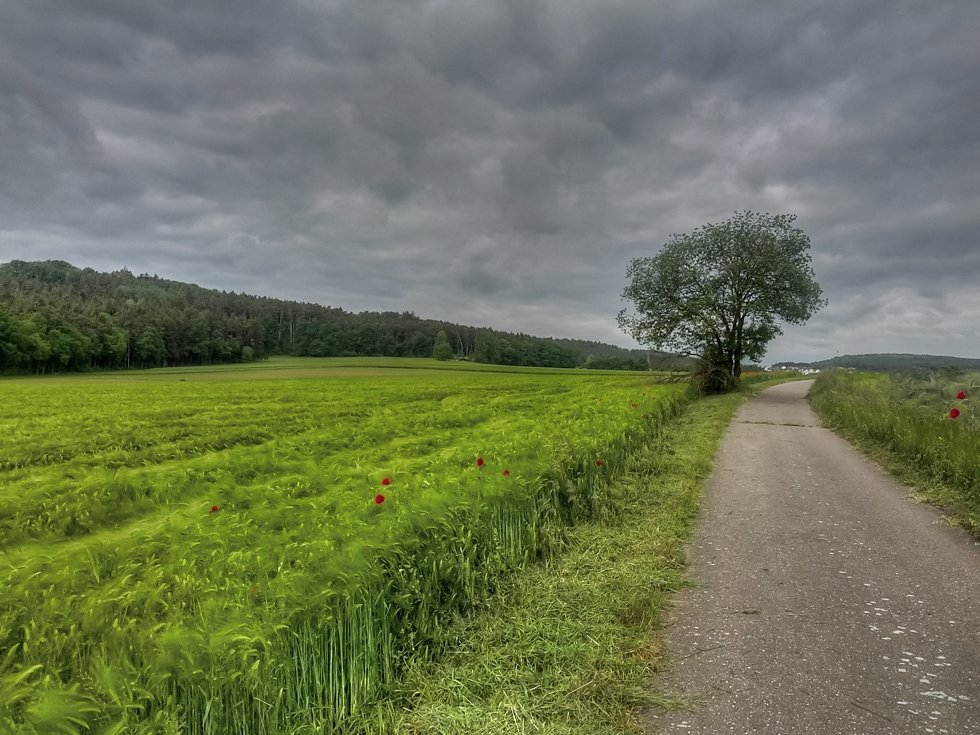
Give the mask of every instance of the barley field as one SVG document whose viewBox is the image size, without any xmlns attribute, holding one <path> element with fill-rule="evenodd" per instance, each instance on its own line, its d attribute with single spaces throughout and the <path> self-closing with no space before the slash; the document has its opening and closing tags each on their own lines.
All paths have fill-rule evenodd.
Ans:
<svg viewBox="0 0 980 735">
<path fill-rule="evenodd" d="M 683 389 L 649 374 L 466 367 L 426 360 L 282 360 L 246 366 L 0 380 L 0 733 L 178 733 L 210 735 L 355 731 L 370 716 L 406 662 L 436 647 L 448 619 L 484 602 L 498 579 L 559 543 L 562 527 L 601 510 L 606 478 L 688 401 Z"/>
</svg>

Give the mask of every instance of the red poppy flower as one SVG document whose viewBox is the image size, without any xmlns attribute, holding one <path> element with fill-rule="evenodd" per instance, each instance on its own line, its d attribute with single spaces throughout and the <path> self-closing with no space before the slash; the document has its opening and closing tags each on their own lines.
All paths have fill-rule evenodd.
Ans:
<svg viewBox="0 0 980 735">
<path fill-rule="evenodd" d="M 483 457 L 481 456 L 476 459 L 476 466 L 480 467 L 484 466 L 485 462 Z"/>
<path fill-rule="evenodd" d="M 391 484 L 391 482 L 390 478 L 386 476 L 386 478 L 385 476 L 381 482 L 382 486 L 387 486 Z"/>
<path fill-rule="evenodd" d="M 963 391 L 959 391 L 956 396 L 957 399 L 962 400 L 966 399 L 966 393 Z"/>
<path fill-rule="evenodd" d="M 220 507 L 217 505 L 212 505 L 209 512 L 214 513 L 220 511 Z"/>
<path fill-rule="evenodd" d="M 951 419 L 955 419 L 960 415 L 960 411 L 957 408 L 953 407 L 949 412 L 949 416 Z"/>
<path fill-rule="evenodd" d="M 510 477 L 511 473 L 510 474 L 510 470 L 505 468 L 502 473 L 504 477 Z"/>
<path fill-rule="evenodd" d="M 374 504 L 379 505 L 385 501 L 385 496 L 381 494 L 377 494 L 374 499 Z"/>
<path fill-rule="evenodd" d="M 603 460 L 599 459 L 596 459 L 595 462 L 595 466 L 601 466 L 604 464 Z"/>
</svg>

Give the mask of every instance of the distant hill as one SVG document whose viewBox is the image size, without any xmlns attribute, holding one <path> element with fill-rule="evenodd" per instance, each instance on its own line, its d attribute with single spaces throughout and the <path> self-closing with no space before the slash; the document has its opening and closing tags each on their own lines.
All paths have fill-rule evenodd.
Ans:
<svg viewBox="0 0 980 735">
<path fill-rule="evenodd" d="M 404 356 L 431 357 L 437 335 L 444 331 L 456 359 L 511 365 L 619 369 L 677 369 L 687 364 L 682 358 L 588 341 L 538 337 L 421 318 L 409 312 L 348 312 L 340 308 L 215 290 L 145 274 L 136 276 L 127 270 L 105 273 L 59 261 L 28 262 L 13 261 L 0 265 L 0 372 L 47 372 L 194 365 L 250 361 L 272 355 L 331 356 Z"/>
<path fill-rule="evenodd" d="M 882 372 L 930 372 L 946 369 L 969 370 L 980 370 L 980 359 L 943 356 L 912 354 L 883 353 L 877 354 L 845 355 L 810 363 L 779 363 L 791 367 L 811 367 L 823 369 L 838 367 L 865 371 Z"/>
</svg>

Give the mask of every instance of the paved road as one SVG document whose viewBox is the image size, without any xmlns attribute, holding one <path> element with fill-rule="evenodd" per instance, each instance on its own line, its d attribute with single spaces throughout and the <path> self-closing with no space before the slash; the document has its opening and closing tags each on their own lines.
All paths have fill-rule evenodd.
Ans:
<svg viewBox="0 0 980 735">
<path fill-rule="evenodd" d="M 785 384 L 766 390 L 742 407 L 727 431 L 705 490 L 700 524 L 687 554 L 694 586 L 676 596 L 665 631 L 671 664 L 655 686 L 699 703 L 693 711 L 650 713 L 647 724 L 650 733 L 817 735 L 921 733 L 980 734 L 980 548 L 964 533 L 944 525 L 935 511 L 906 499 L 908 491 L 819 423 L 805 399 L 811 381 Z"/>
</svg>

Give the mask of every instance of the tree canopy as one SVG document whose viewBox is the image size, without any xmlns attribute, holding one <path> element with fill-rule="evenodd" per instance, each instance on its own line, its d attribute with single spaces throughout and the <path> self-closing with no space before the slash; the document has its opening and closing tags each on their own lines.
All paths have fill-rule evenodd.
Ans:
<svg viewBox="0 0 980 735">
<path fill-rule="evenodd" d="M 808 235 L 793 225 L 796 216 L 744 211 L 719 224 L 709 223 L 688 234 L 674 234 L 657 255 L 633 259 L 629 267 L 623 298 L 632 302 L 633 312 L 623 308 L 618 317 L 619 325 L 641 343 L 665 350 L 700 357 L 706 373 L 714 375 L 706 386 L 710 391 L 731 388 L 739 381 L 743 360 L 760 361 L 770 340 L 783 332 L 779 323 L 804 324 L 825 302 L 812 270 Z"/>
</svg>

